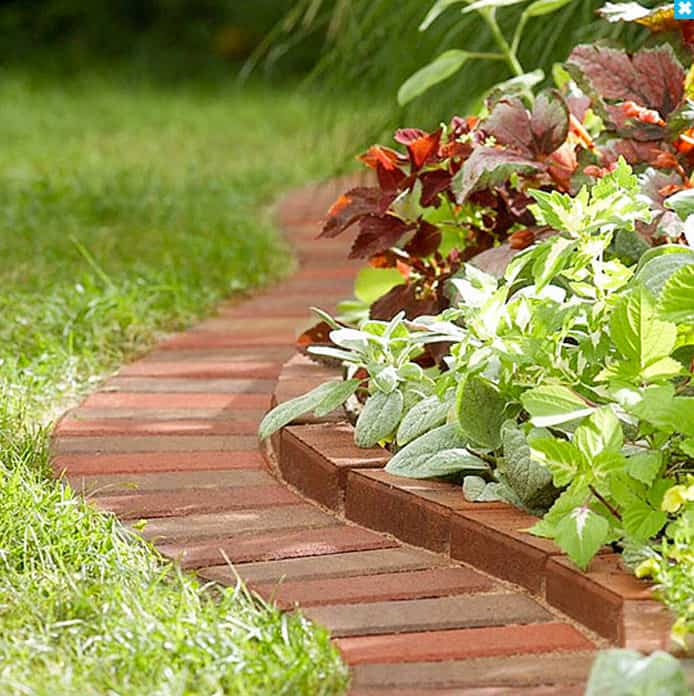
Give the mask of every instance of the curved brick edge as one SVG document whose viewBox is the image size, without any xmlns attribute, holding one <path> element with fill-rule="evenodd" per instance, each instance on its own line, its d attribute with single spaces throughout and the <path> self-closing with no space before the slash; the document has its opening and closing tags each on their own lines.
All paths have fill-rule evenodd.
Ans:
<svg viewBox="0 0 694 696">
<path fill-rule="evenodd" d="M 334 413 L 329 423 L 316 423 L 310 416 L 287 427 L 271 443 L 283 478 L 308 497 L 343 515 L 347 519 L 374 530 L 388 533 L 412 545 L 445 554 L 453 561 L 462 561 L 495 577 L 521 586 L 612 643 L 644 651 L 662 649 L 676 651 L 669 634 L 674 619 L 670 612 L 652 596 L 649 586 L 621 566 L 619 555 L 606 548 L 594 560 L 586 573 L 577 569 L 552 541 L 535 537 L 522 531 L 532 526 L 538 519 L 504 503 L 468 503 L 458 485 L 445 481 L 412 480 L 388 474 L 383 468 L 391 455 L 381 448 L 359 449 L 353 444 L 353 428 L 340 413 Z M 318 365 L 300 356 L 294 356 L 283 367 L 273 399 L 276 405 L 340 373 Z"/>
<path fill-rule="evenodd" d="M 283 430 L 272 443 L 281 455 L 278 464 L 293 487 L 278 479 L 273 463 L 259 451 L 255 432 L 271 402 L 308 389 L 323 369 L 297 360 L 289 373 L 281 368 L 293 354 L 297 332 L 310 321 L 305 308 L 315 303 L 331 311 L 335 302 L 352 292 L 352 279 L 361 264 L 345 261 L 347 240 L 315 241 L 319 218 L 348 183 L 336 181 L 291 193 L 279 206 L 280 224 L 296 249 L 301 267 L 294 276 L 256 295 L 221 304 L 217 315 L 182 333 L 169 337 L 142 359 L 127 365 L 57 424 L 52 437 L 52 462 L 56 476 L 62 476 L 100 508 L 111 511 L 154 543 L 161 552 L 205 579 L 234 586 L 240 576 L 253 591 L 289 610 L 298 604 L 306 616 L 327 626 L 352 671 L 354 694 L 415 693 L 580 693 L 598 641 L 527 592 L 474 569 L 452 556 L 414 547 L 381 532 L 364 511 L 364 524 L 358 524 L 360 502 L 373 494 L 370 476 L 384 463 L 382 452 L 354 451 L 348 427 L 335 425 L 341 415 Z M 389 515 L 401 525 L 394 533 L 407 540 L 416 528 L 437 529 L 429 549 L 447 550 L 446 522 L 431 523 L 442 502 L 433 498 L 415 519 L 400 502 L 391 504 Z M 435 484 L 422 484 L 434 498 L 441 492 Z M 296 465 L 286 465 L 293 446 Z M 363 493 L 356 486 L 361 476 L 366 483 Z M 304 437 L 315 432 L 320 444 Z M 297 490 L 323 504 L 310 503 Z M 347 519 L 334 510 L 347 509 Z"/>
</svg>

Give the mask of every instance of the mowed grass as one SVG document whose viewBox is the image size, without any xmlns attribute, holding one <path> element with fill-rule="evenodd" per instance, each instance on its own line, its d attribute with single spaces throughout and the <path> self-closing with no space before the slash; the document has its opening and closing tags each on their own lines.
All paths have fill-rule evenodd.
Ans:
<svg viewBox="0 0 694 696">
<path fill-rule="evenodd" d="M 289 253 L 269 223 L 268 206 L 281 189 L 330 171 L 336 145 L 319 141 L 313 116 L 316 104 L 285 89 L 249 85 L 240 93 L 229 82 L 171 87 L 99 73 L 49 82 L 35 73 L 0 73 L 0 127 L 4 142 L 0 154 L 0 694 L 163 696 L 197 694 L 330 694 L 343 692 L 347 673 L 324 632 L 297 616 L 288 618 L 237 589 L 214 593 L 178 572 L 108 515 L 98 514 L 48 477 L 47 436 L 53 417 L 117 365 L 151 345 L 160 334 L 187 325 L 226 295 L 255 287 L 290 270 Z"/>
</svg>

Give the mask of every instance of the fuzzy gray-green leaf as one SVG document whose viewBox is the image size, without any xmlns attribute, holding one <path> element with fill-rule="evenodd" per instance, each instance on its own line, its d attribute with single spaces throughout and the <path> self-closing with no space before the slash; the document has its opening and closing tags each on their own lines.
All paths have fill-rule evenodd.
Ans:
<svg viewBox="0 0 694 696">
<path fill-rule="evenodd" d="M 357 421 L 355 432 L 355 443 L 360 447 L 366 448 L 371 447 L 388 437 L 396 430 L 402 415 L 404 399 L 401 390 L 396 390 L 390 393 L 379 392 L 369 397 Z"/>
</svg>

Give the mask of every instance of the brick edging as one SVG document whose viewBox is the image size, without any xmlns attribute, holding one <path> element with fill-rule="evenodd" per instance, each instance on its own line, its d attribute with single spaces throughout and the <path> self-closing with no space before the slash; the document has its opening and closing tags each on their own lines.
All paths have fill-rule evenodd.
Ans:
<svg viewBox="0 0 694 696">
<path fill-rule="evenodd" d="M 359 449 L 353 442 L 353 428 L 341 412 L 319 422 L 309 416 L 297 420 L 274 438 L 270 446 L 277 466 L 283 478 L 307 497 L 331 509 L 348 520 L 376 531 L 388 533 L 409 544 L 448 555 L 452 561 L 462 561 L 495 577 L 521 586 L 596 633 L 618 645 L 645 651 L 658 649 L 675 650 L 670 638 L 673 617 L 665 606 L 653 598 L 650 587 L 621 566 L 619 555 L 606 548 L 594 560 L 586 573 L 577 569 L 553 542 L 524 533 L 538 519 L 504 503 L 467 503 L 459 486 L 447 481 L 412 480 L 387 474 L 383 469 L 391 455 L 381 448 Z M 297 355 L 289 360 L 282 369 L 273 402 L 281 403 L 340 373 Z"/>
</svg>

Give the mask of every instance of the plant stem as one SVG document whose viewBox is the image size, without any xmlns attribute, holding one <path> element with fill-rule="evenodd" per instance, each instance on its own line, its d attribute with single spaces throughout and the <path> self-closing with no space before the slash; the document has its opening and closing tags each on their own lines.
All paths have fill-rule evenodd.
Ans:
<svg viewBox="0 0 694 696">
<path fill-rule="evenodd" d="M 516 55 L 514 50 L 510 47 L 497 22 L 495 16 L 495 9 L 485 8 L 479 11 L 483 19 L 488 25 L 497 44 L 512 73 L 516 76 L 521 76 L 525 72 Z"/>
<path fill-rule="evenodd" d="M 593 485 L 590 485 L 589 488 L 592 493 L 610 512 L 615 518 L 621 521 L 622 519 L 621 515 L 618 510 L 597 491 Z"/>
</svg>

